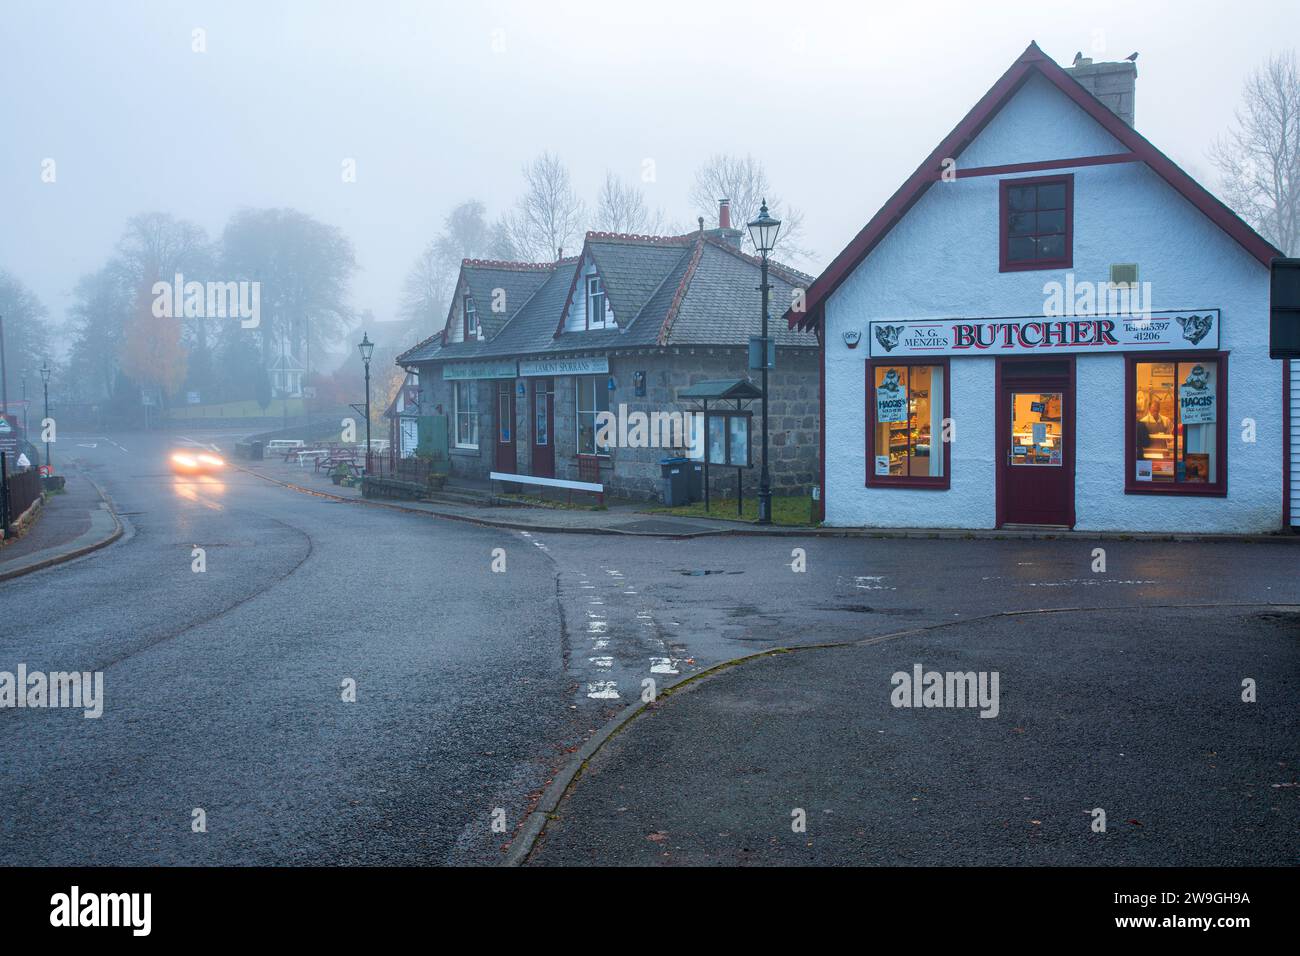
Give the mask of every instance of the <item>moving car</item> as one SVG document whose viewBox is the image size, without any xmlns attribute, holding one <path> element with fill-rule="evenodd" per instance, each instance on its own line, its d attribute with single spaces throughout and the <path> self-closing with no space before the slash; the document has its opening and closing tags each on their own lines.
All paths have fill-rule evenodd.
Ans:
<svg viewBox="0 0 1300 956">
<path fill-rule="evenodd" d="M 225 467 L 225 462 L 221 457 L 211 452 L 195 449 L 187 449 L 173 452 L 169 460 L 172 470 L 177 473 L 184 474 L 208 474 L 220 471 Z"/>
</svg>

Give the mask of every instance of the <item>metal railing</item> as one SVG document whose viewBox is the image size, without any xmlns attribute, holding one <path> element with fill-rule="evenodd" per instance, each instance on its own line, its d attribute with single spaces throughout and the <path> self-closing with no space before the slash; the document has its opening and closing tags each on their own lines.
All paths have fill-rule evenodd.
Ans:
<svg viewBox="0 0 1300 956">
<path fill-rule="evenodd" d="M 10 474 L 5 456 L 0 454 L 0 526 L 6 529 L 21 516 L 42 493 L 41 477 L 35 468 Z"/>
</svg>

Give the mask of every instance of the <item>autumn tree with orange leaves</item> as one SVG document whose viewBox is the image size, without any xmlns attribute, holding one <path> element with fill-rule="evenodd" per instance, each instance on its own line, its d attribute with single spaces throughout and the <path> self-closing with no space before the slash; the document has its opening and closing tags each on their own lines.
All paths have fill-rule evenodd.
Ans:
<svg viewBox="0 0 1300 956">
<path fill-rule="evenodd" d="M 143 291 L 137 295 L 132 317 L 126 324 L 120 358 L 122 370 L 131 380 L 140 385 L 157 387 L 167 396 L 175 395 L 186 379 L 187 355 L 181 343 L 181 327 L 178 318 L 154 315 L 152 295 Z"/>
</svg>

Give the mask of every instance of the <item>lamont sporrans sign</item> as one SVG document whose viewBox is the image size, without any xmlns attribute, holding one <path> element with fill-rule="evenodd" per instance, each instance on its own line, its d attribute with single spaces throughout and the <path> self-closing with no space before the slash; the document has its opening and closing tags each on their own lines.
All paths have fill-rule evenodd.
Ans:
<svg viewBox="0 0 1300 956">
<path fill-rule="evenodd" d="M 1219 309 L 1152 312 L 1141 316 L 1049 316 L 978 319 L 961 318 L 929 320 L 872 321 L 868 326 L 871 357 L 988 355 L 1189 350 L 1213 351 L 1219 349 Z"/>
</svg>

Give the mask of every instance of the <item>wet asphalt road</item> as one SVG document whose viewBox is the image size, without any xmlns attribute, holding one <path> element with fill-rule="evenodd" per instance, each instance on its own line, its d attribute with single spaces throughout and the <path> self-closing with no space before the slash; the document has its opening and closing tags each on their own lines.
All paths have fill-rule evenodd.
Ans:
<svg viewBox="0 0 1300 956">
<path fill-rule="evenodd" d="M 161 465 L 168 444 L 153 436 L 63 437 L 64 450 L 110 492 L 133 533 L 117 544 L 84 560 L 0 584 L 0 603 L 16 602 L 33 627 L 0 635 L 0 669 L 104 669 L 107 705 L 99 721 L 60 711 L 0 711 L 0 859 L 10 863 L 484 863 L 498 859 L 509 834 L 491 832 L 491 811 L 502 807 L 509 832 L 571 749 L 640 694 L 644 680 L 669 683 L 723 660 L 771 647 L 861 638 L 923 624 L 960 622 L 1005 609 L 1283 603 L 1299 601 L 1300 550 L 1290 546 L 1105 543 L 1106 573 L 1093 572 L 1097 543 L 823 539 L 656 539 L 511 532 L 305 496 L 236 471 L 214 481 L 173 478 Z M 207 572 L 191 572 L 191 547 L 207 548 Z M 194 809 L 207 812 L 207 834 L 190 832 Z M 339 699 L 345 678 L 357 680 L 356 704 Z M 491 573 L 492 550 L 506 550 L 507 572 Z M 1089 631 L 1072 636 L 1086 655 Z"/>
<path fill-rule="evenodd" d="M 0 603 L 32 626 L 0 635 L 0 670 L 104 670 L 106 705 L 97 721 L 67 710 L 0 710 L 0 860 L 10 864 L 428 864 L 495 860 L 506 837 L 491 832 L 491 811 L 500 806 L 511 830 L 561 754 L 567 699 L 551 565 L 534 549 L 512 548 L 509 575 L 490 573 L 491 549 L 512 544 L 509 534 L 405 517 L 292 493 L 236 472 L 204 480 L 174 478 L 162 467 L 164 444 L 148 436 L 126 436 L 68 449 L 111 494 L 134 533 L 93 557 L 0 584 Z M 206 573 L 191 571 L 193 545 L 206 548 Z M 341 682 L 356 680 L 357 703 L 343 702 Z M 195 808 L 206 813 L 207 833 L 191 832 Z"/>
<path fill-rule="evenodd" d="M 533 854 L 533 865 L 550 865 L 1295 866 L 1300 855 L 1300 612 L 1182 609 L 1138 612 L 1096 611 L 963 623 L 872 645 L 818 649 L 764 657 L 727 670 L 669 696 L 612 740 L 589 762 Z M 911 673 L 918 662 L 925 670 L 999 673 L 997 708 L 904 708 L 891 706 L 894 672 Z M 1242 701 L 1242 679 L 1256 681 L 1258 700 Z"/>
</svg>

